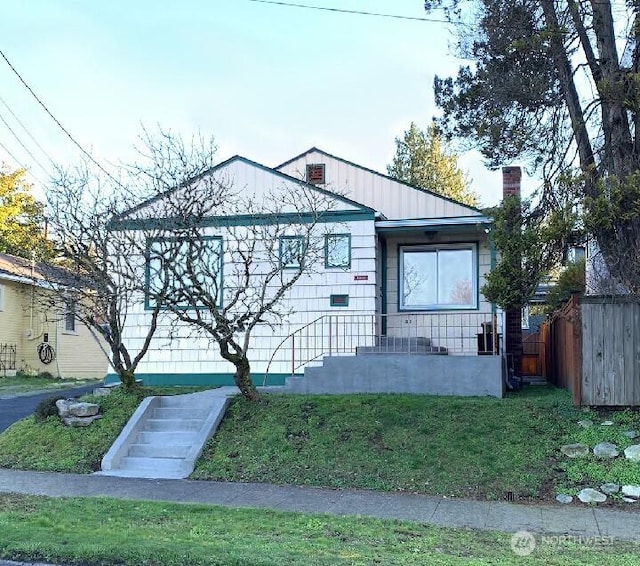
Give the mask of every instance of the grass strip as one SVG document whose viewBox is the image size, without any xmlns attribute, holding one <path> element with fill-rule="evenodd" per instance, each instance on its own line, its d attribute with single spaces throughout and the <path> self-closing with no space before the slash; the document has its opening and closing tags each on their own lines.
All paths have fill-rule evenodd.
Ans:
<svg viewBox="0 0 640 566">
<path fill-rule="evenodd" d="M 605 564 L 613 566 L 637 564 L 637 546 L 632 544 L 606 540 L 576 541 L 537 537 L 535 549 L 526 558 L 516 555 L 511 547 L 511 535 L 422 525 L 417 523 L 354 517 L 350 518 L 250 509 L 232 509 L 213 506 L 118 500 L 106 498 L 52 498 L 5 494 L 0 494 L 0 557 L 7 559 L 57 562 L 87 566 L 111 564 L 116 565 L 190 566 L 207 565 L 319 565 L 402 564 L 459 565 L 518 564 L 571 566 Z"/>
</svg>

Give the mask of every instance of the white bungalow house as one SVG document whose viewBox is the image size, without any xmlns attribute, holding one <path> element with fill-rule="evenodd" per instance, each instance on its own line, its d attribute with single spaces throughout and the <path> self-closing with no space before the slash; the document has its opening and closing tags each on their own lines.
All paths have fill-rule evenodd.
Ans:
<svg viewBox="0 0 640 566">
<path fill-rule="evenodd" d="M 251 205 L 251 210 L 218 207 L 216 215 L 202 219 L 203 233 L 216 248 L 221 267 L 216 284 L 220 285 L 222 303 L 232 295 L 227 277 L 234 271 L 233 246 L 251 233 L 248 226 L 287 222 L 277 233 L 282 271 L 287 270 L 290 252 L 302 238 L 299 228 L 315 218 L 314 232 L 322 237 L 324 250 L 284 297 L 284 309 L 290 312 L 283 322 L 260 325 L 254 330 L 249 355 L 253 380 L 258 385 L 288 385 L 292 391 L 408 391 L 446 394 L 503 395 L 502 363 L 500 353 L 501 313 L 479 291 L 494 259 L 487 233 L 491 220 L 478 210 L 313 148 L 271 169 L 236 155 L 207 173 L 219 183 L 232 185 Z M 149 384 L 232 384 L 233 366 L 222 359 L 210 341 L 175 323 L 168 315 L 162 319 L 146 358 L 138 368 L 137 377 Z M 160 198 L 136 207 L 125 228 L 144 232 L 151 218 L 162 225 L 163 237 L 171 237 L 171 226 Z M 129 317 L 125 335 L 129 341 L 142 338 L 148 315 L 149 301 L 140 301 Z M 323 197 L 324 212 L 314 216 L 300 197 L 290 198 L 300 190 Z M 147 281 L 153 270 L 153 257 L 148 257 Z M 285 203 L 276 210 L 272 203 Z"/>
</svg>

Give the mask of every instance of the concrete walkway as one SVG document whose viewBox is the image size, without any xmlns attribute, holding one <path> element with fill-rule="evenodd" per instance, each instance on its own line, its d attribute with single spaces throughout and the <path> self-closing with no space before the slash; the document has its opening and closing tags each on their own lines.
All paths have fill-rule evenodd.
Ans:
<svg viewBox="0 0 640 566">
<path fill-rule="evenodd" d="M 267 508 L 287 511 L 341 515 L 354 515 L 415 521 L 426 524 L 507 532 L 528 531 L 532 533 L 581 537 L 611 537 L 615 540 L 640 541 L 640 512 L 571 505 L 529 505 L 457 499 L 399 493 L 386 493 L 361 490 L 343 490 L 263 484 L 177 480 L 157 480 L 89 475 L 32 472 L 0 469 L 0 492 L 55 496 L 104 496 L 123 499 L 166 501 L 184 503 L 197 503 L 237 507 Z"/>
</svg>

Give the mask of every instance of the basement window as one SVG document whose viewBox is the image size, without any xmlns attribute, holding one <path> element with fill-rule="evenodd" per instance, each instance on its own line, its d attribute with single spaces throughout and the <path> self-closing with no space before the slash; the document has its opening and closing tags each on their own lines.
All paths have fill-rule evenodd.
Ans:
<svg viewBox="0 0 640 566">
<path fill-rule="evenodd" d="M 349 294 L 331 294 L 330 297 L 330 307 L 349 307 Z"/>
</svg>

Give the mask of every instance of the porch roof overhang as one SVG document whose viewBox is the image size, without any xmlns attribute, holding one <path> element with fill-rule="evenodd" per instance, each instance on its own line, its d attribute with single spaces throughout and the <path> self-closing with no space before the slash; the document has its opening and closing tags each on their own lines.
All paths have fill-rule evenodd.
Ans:
<svg viewBox="0 0 640 566">
<path fill-rule="evenodd" d="M 492 219 L 484 215 L 477 215 L 473 216 L 433 218 L 387 220 L 375 220 L 375 228 L 378 233 L 417 233 L 450 232 L 465 233 L 482 231 L 487 233 L 492 223 Z"/>
</svg>

